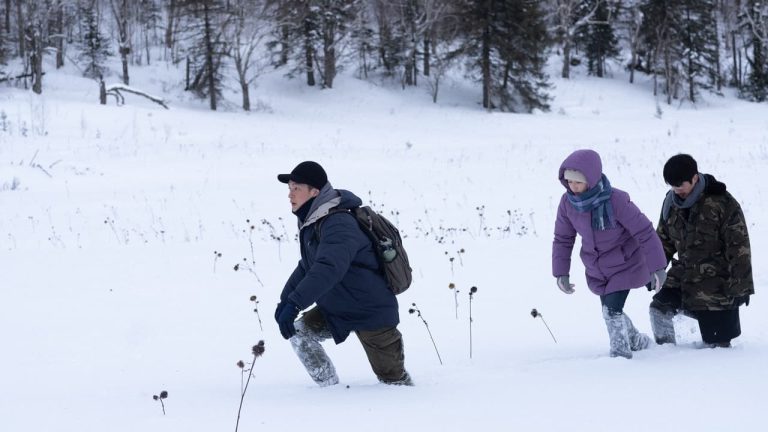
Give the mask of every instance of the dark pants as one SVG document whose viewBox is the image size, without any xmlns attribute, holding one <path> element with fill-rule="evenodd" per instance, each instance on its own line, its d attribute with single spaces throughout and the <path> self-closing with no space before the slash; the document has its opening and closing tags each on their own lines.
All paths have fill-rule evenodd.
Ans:
<svg viewBox="0 0 768 432">
<path fill-rule="evenodd" d="M 726 344 L 741 334 L 739 311 L 738 306 L 734 309 L 710 311 L 711 310 L 691 311 L 682 309 L 682 292 L 678 289 L 667 288 L 654 295 L 650 307 L 665 313 L 683 314 L 697 320 L 703 341 L 708 344 Z"/>
<path fill-rule="evenodd" d="M 357 331 L 356 333 L 363 347 L 373 371 L 380 381 L 387 383 L 398 383 L 408 377 L 404 367 L 404 351 L 401 333 L 394 327 L 370 331 Z M 325 339 L 331 337 L 325 320 L 316 306 L 305 313 L 302 317 L 303 324 L 317 335 L 326 335 Z"/>
<path fill-rule="evenodd" d="M 614 292 L 606 295 L 600 296 L 601 303 L 608 311 L 609 315 L 619 315 L 623 313 L 623 309 L 630 290 L 628 290 Z"/>
</svg>

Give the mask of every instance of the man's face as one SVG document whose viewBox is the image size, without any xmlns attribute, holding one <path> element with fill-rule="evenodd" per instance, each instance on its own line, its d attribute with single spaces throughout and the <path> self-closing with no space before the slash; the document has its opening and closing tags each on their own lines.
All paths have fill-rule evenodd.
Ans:
<svg viewBox="0 0 768 432">
<path fill-rule="evenodd" d="M 671 188 L 674 193 L 680 198 L 684 199 L 688 197 L 692 191 L 698 180 L 698 174 L 696 174 L 691 181 L 684 181 L 681 185 L 677 186 L 672 186 Z"/>
<path fill-rule="evenodd" d="M 300 208 L 311 198 L 315 197 L 319 194 L 319 190 L 312 187 L 306 184 L 296 183 L 290 180 L 288 184 L 289 190 L 289 198 L 293 212 L 297 211 Z"/>
</svg>

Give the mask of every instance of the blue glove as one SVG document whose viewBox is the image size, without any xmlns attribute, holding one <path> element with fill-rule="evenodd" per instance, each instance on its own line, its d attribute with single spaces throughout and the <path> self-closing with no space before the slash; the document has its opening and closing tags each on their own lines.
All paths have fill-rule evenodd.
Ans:
<svg viewBox="0 0 768 432">
<path fill-rule="evenodd" d="M 274 315 L 275 321 L 277 322 L 281 311 L 285 304 L 283 302 L 279 302 L 277 305 Z"/>
<path fill-rule="evenodd" d="M 576 285 L 570 283 L 568 274 L 563 276 L 558 276 L 556 279 L 558 288 L 562 291 L 567 294 L 572 294 L 575 290 L 572 288 Z"/>
<path fill-rule="evenodd" d="M 296 334 L 294 323 L 300 311 L 299 307 L 289 301 L 283 303 L 281 302 L 282 308 L 279 304 L 276 312 L 277 318 L 276 318 L 281 334 L 286 340 L 289 339 Z"/>
</svg>

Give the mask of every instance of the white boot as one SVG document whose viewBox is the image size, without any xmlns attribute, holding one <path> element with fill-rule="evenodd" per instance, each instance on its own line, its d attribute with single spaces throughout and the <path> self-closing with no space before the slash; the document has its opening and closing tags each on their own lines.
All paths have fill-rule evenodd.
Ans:
<svg viewBox="0 0 768 432">
<path fill-rule="evenodd" d="M 671 311 L 665 312 L 651 305 L 650 309 L 650 317 L 651 325 L 655 340 L 657 344 L 663 344 L 668 343 L 675 344 L 676 342 L 675 332 L 673 320 L 675 313 Z"/>
<path fill-rule="evenodd" d="M 624 313 L 611 314 L 604 305 L 603 310 L 603 315 L 608 331 L 610 342 L 610 357 L 624 357 L 630 360 L 633 356 L 630 344 L 629 332 Z"/>
<path fill-rule="evenodd" d="M 324 387 L 338 384 L 339 380 L 333 364 L 320 343 L 322 341 L 333 337 L 327 329 L 317 331 L 305 325 L 302 320 L 295 321 L 296 334 L 290 338 L 291 345 L 310 376 L 319 386 Z"/>
<path fill-rule="evenodd" d="M 650 340 L 649 336 L 645 334 L 638 331 L 634 326 L 630 318 L 625 314 L 624 315 L 628 331 L 630 343 L 630 347 L 632 351 L 639 351 L 647 348 L 650 344 Z"/>
</svg>

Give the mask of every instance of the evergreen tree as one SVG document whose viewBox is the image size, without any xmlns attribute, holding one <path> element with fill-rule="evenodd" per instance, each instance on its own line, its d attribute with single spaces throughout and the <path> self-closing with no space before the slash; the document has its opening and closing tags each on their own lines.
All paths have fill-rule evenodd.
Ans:
<svg viewBox="0 0 768 432">
<path fill-rule="evenodd" d="M 768 6 L 759 0 L 749 0 L 740 18 L 741 27 L 743 36 L 748 42 L 745 48 L 751 51 L 751 56 L 746 56 L 749 67 L 747 78 L 739 90 L 740 96 L 746 99 L 758 102 L 768 101 L 768 51 L 768 16 Z"/>
<path fill-rule="evenodd" d="M 543 70 L 545 63 L 545 52 L 548 40 L 542 12 L 539 8 L 539 2 L 534 0 L 458 0 L 457 11 L 462 20 L 459 24 L 460 35 L 464 38 L 460 42 L 459 50 L 466 60 L 470 75 L 482 83 L 482 106 L 489 110 L 496 109 L 510 111 L 548 109 L 549 96 L 545 93 L 549 85 Z"/>
<path fill-rule="evenodd" d="M 227 48 L 224 38 L 224 34 L 221 30 L 226 23 L 226 4 L 221 0 L 178 0 L 177 4 L 184 19 L 183 31 L 187 38 L 187 84 L 185 89 L 191 91 L 202 98 L 208 98 L 210 110 L 217 110 L 221 96 L 222 80 L 222 65 L 224 57 L 227 53 Z"/>
<path fill-rule="evenodd" d="M 659 65 L 663 68 L 664 88 L 668 103 L 682 96 L 679 91 L 685 86 L 685 97 L 692 102 L 696 102 L 701 89 L 712 89 L 719 81 L 719 49 L 714 12 L 715 0 L 683 0 L 672 2 L 661 0 L 648 0 L 641 7 L 644 18 L 641 31 L 648 51 L 651 55 L 649 59 L 649 70 L 654 73 Z"/>
<path fill-rule="evenodd" d="M 605 63 L 607 59 L 617 57 L 620 53 L 618 45 L 618 39 L 615 34 L 614 29 L 614 23 L 610 21 L 611 17 L 617 14 L 610 10 L 611 5 L 604 1 L 596 0 L 584 0 L 581 5 L 581 9 L 586 12 L 594 10 L 594 14 L 592 20 L 588 22 L 577 30 L 576 43 L 583 49 L 587 62 L 589 74 L 599 77 L 603 77 L 605 73 Z"/>
<path fill-rule="evenodd" d="M 269 44 L 273 50 L 279 52 L 279 59 L 275 62 L 276 66 L 288 65 L 290 69 L 287 75 L 292 76 L 305 71 L 307 78 L 307 85 L 314 86 L 316 82 L 314 71 L 316 69 L 320 76 L 322 88 L 332 88 L 339 66 L 342 43 L 350 33 L 350 28 L 362 4 L 362 0 L 273 0 L 276 22 L 280 23 L 281 28 L 277 39 Z"/>
<path fill-rule="evenodd" d="M 6 46 L 6 38 L 7 28 L 3 26 L 3 22 L 0 22 L 0 79 L 4 74 L 2 66 L 6 65 L 8 53 Z"/>
<path fill-rule="evenodd" d="M 679 0 L 678 5 L 680 43 L 675 47 L 679 52 L 679 57 L 682 61 L 682 69 L 687 85 L 687 97 L 692 102 L 696 102 L 700 89 L 712 90 L 718 82 L 719 58 L 718 53 L 719 47 L 716 30 L 717 26 L 715 19 L 715 0 Z"/>
<path fill-rule="evenodd" d="M 80 24 L 81 32 L 79 61 L 83 66 L 83 75 L 87 77 L 96 78 L 103 76 L 106 71 L 105 61 L 112 55 L 110 51 L 110 40 L 101 33 L 96 1 L 93 0 L 87 3 L 80 3 L 78 9 L 78 14 L 81 20 Z"/>
</svg>

